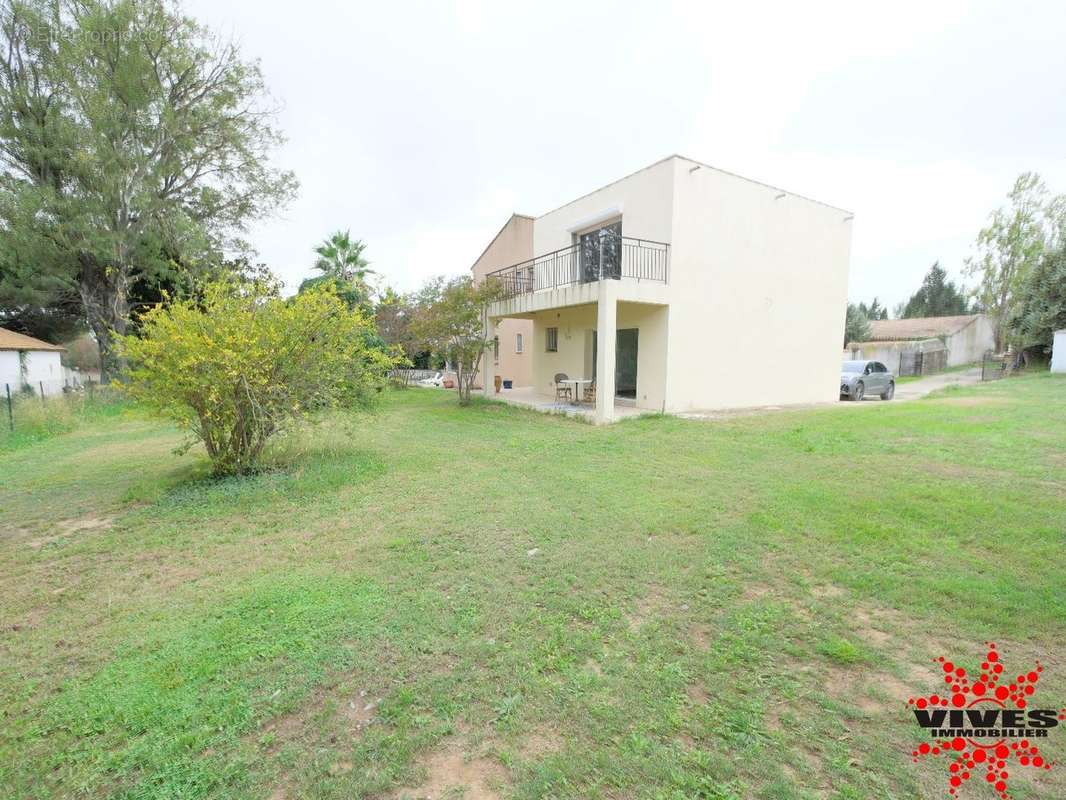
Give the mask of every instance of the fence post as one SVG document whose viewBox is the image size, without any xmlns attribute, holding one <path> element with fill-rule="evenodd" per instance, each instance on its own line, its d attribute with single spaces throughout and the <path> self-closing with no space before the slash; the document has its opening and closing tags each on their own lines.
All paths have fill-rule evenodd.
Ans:
<svg viewBox="0 0 1066 800">
<path fill-rule="evenodd" d="M 12 401 L 10 389 L 10 384 L 5 383 L 6 397 L 6 402 L 9 419 L 9 428 L 12 433 L 14 429 L 13 422 L 13 418 Z"/>
</svg>

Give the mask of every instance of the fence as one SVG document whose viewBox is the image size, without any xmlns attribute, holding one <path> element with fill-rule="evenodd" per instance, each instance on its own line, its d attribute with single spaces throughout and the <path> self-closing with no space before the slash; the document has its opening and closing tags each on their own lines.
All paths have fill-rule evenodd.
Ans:
<svg viewBox="0 0 1066 800">
<path fill-rule="evenodd" d="M 424 369 L 394 369 L 389 371 L 388 377 L 391 382 L 397 385 L 408 386 L 421 380 L 434 377 L 440 374 L 440 370 Z"/>
<path fill-rule="evenodd" d="M 947 350 L 942 349 L 925 352 L 912 350 L 900 352 L 897 376 L 919 376 L 932 374 L 943 371 L 946 367 L 947 359 Z"/>
<path fill-rule="evenodd" d="M 982 361 L 982 368 L 981 381 L 987 381 L 998 380 L 1011 374 L 1014 370 L 1016 366 L 1016 360 L 1014 355 L 1000 355 L 986 354 Z"/>
<path fill-rule="evenodd" d="M 19 384 L 3 383 L 0 399 L 4 409 L 3 414 L 8 432 L 15 432 L 20 426 L 20 422 L 25 426 L 38 427 L 44 418 L 67 411 L 75 403 L 86 399 L 92 402 L 95 398 L 98 386 L 92 381 L 81 383 L 74 380 L 48 380 L 26 381 Z"/>
</svg>

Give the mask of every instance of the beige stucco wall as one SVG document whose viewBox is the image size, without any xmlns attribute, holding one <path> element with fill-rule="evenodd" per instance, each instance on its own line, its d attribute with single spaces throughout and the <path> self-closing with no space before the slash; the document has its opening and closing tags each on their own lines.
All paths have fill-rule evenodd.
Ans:
<svg viewBox="0 0 1066 800">
<path fill-rule="evenodd" d="M 611 219 L 622 216 L 622 235 L 662 242 L 670 242 L 673 195 L 673 173 L 672 160 L 668 158 L 545 214 L 537 218 L 534 225 L 533 244 L 535 254 L 540 255 L 572 245 L 574 233 Z"/>
<path fill-rule="evenodd" d="M 533 217 L 513 214 L 472 267 L 471 270 L 475 280 L 480 280 L 489 272 L 515 264 L 533 257 Z M 525 319 L 504 319 L 497 322 L 496 333 L 499 339 L 499 359 L 494 366 L 494 373 L 507 380 L 513 380 L 515 387 L 530 386 L 532 372 L 530 346 L 532 323 Z M 523 339 L 523 353 L 516 352 L 516 335 L 521 335 Z"/>
<path fill-rule="evenodd" d="M 618 328 L 639 327 L 638 406 L 656 410 L 677 411 L 836 401 L 852 227 L 851 213 L 679 157 L 671 157 L 537 218 L 532 226 L 532 254 L 539 255 L 572 245 L 574 233 L 621 215 L 623 235 L 670 243 L 669 283 L 618 281 Z M 596 328 L 595 284 L 524 295 L 495 307 L 531 318 L 532 386 L 548 393 L 554 372 L 591 377 L 588 331 Z M 560 352 L 546 354 L 543 329 L 553 324 L 560 326 Z M 751 354 L 755 349 L 773 354 L 773 363 L 789 365 L 784 373 Z"/>
<path fill-rule="evenodd" d="M 948 358 L 947 365 L 950 367 L 979 362 L 987 351 L 995 349 L 995 330 L 993 325 L 986 315 L 980 314 L 973 322 L 957 333 L 947 338 Z"/>
<path fill-rule="evenodd" d="M 667 411 L 836 401 L 844 323 L 852 223 L 850 213 L 678 157 L 671 162 L 674 172 L 673 225 L 671 239 L 671 297 L 667 398 Z M 765 357 L 752 357 L 753 352 L 771 353 L 772 367 Z"/>
<path fill-rule="evenodd" d="M 562 372 L 573 378 L 591 379 L 593 375 L 592 354 L 592 333 L 597 327 L 597 306 L 592 304 L 539 312 L 533 316 L 534 371 L 533 386 L 543 394 L 554 393 L 554 374 Z M 665 375 L 669 312 L 667 307 L 622 301 L 617 304 L 617 329 L 638 329 L 636 406 L 643 409 L 661 411 L 665 400 Z M 546 352 L 546 330 L 550 327 L 558 327 L 558 352 Z"/>
</svg>

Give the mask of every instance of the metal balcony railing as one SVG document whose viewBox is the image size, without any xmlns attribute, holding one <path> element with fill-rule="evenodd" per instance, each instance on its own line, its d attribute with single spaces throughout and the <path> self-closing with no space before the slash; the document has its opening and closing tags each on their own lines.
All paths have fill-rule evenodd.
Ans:
<svg viewBox="0 0 1066 800">
<path fill-rule="evenodd" d="M 581 242 L 487 274 L 485 279 L 501 281 L 505 295 L 511 297 L 527 293 L 608 279 L 627 279 L 646 280 L 667 283 L 669 275 L 669 244 L 654 241 L 621 236 L 600 236 L 596 242 Z"/>
</svg>

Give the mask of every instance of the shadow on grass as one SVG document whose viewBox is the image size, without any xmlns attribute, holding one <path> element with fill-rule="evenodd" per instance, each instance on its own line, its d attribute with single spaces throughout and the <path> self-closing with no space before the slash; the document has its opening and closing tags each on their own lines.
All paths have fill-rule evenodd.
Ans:
<svg viewBox="0 0 1066 800">
<path fill-rule="evenodd" d="M 147 479 L 131 487 L 124 496 L 125 502 L 149 505 L 154 513 L 185 515 L 189 513 L 214 515 L 230 513 L 236 509 L 253 509 L 280 500 L 300 502 L 326 493 L 366 482 L 386 473 L 386 461 L 380 453 L 357 446 L 352 429 L 355 415 L 330 419 L 318 425 L 307 426 L 269 444 L 258 470 L 254 473 L 221 477 L 212 475 L 210 462 L 199 445 L 192 450 L 194 460 L 159 476 Z"/>
</svg>

